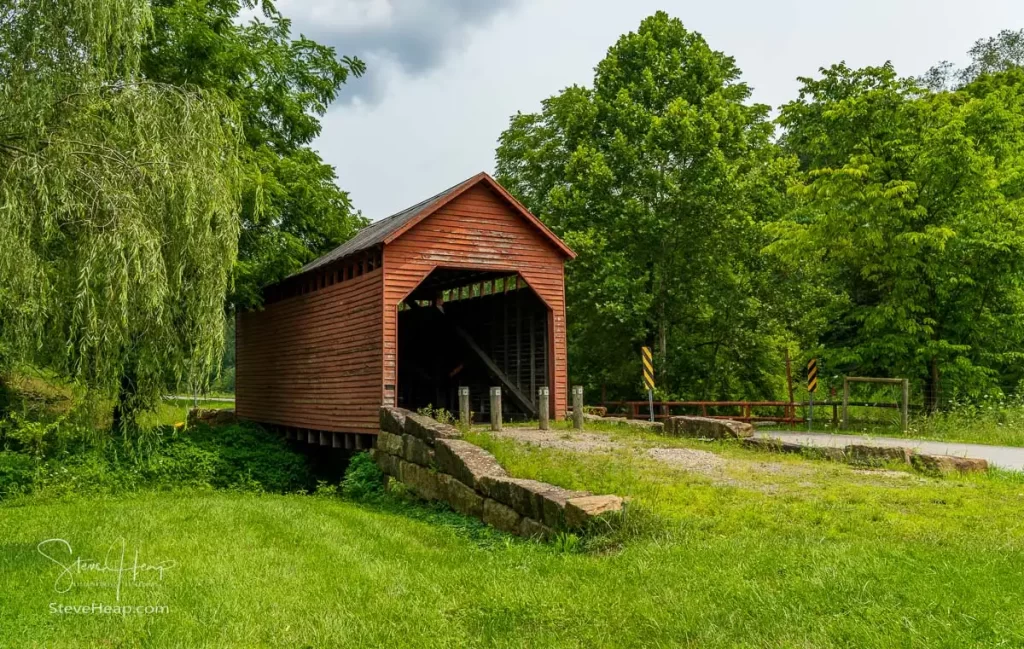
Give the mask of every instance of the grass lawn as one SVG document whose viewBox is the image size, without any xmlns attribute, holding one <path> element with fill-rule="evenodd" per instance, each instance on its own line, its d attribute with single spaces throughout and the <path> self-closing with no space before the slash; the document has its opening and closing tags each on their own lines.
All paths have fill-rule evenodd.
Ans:
<svg viewBox="0 0 1024 649">
<path fill-rule="evenodd" d="M 160 426 L 173 426 L 186 420 L 188 412 L 193 408 L 193 401 L 173 400 L 162 400 L 155 411 L 144 413 L 140 418 L 140 424 L 147 427 Z M 199 400 L 198 407 L 202 409 L 229 409 L 234 408 L 234 402 L 218 401 L 209 401 Z"/>
<path fill-rule="evenodd" d="M 492 450 L 514 475 L 632 497 L 649 524 L 621 546 L 586 552 L 505 537 L 459 517 L 417 506 L 353 504 L 334 497 L 276 496 L 210 491 L 142 493 L 128 497 L 49 501 L 31 498 L 0 506 L 0 647 L 547 647 L 691 646 L 696 647 L 913 647 L 1024 646 L 1024 532 L 1020 523 L 1024 483 L 1018 475 L 996 472 L 971 478 L 932 479 L 908 472 L 874 471 L 786 456 L 763 455 L 726 443 L 706 445 L 677 439 L 673 445 L 713 451 L 724 460 L 715 472 L 692 472 L 655 462 L 643 453 L 652 438 L 626 431 L 612 434 L 626 449 L 588 455 L 531 447 L 477 432 L 470 437 Z M 53 587 L 61 569 L 36 551 L 38 542 L 55 537 L 70 541 L 74 556 L 97 559 L 124 537 L 129 564 L 137 547 L 142 562 L 174 561 L 162 580 L 143 588 L 124 576 L 121 604 L 168 606 L 166 613 L 121 616 L 52 614 L 51 604 L 116 604 L 114 589 L 94 586 L 111 575 L 85 572 L 69 592 L 58 595 Z"/>
</svg>

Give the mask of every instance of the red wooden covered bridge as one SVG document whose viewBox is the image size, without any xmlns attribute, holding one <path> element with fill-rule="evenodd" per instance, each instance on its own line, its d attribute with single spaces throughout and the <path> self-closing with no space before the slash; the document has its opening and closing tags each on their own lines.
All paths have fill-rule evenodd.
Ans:
<svg viewBox="0 0 1024 649">
<path fill-rule="evenodd" d="M 266 289 L 263 310 L 238 314 L 236 334 L 236 407 L 239 417 L 306 432 L 343 433 L 348 446 L 363 447 L 377 431 L 379 406 L 394 405 L 414 410 L 429 405 L 458 412 L 457 387 L 469 386 L 473 411 L 487 414 L 489 386 L 502 386 L 506 416 L 536 416 L 538 387 L 550 387 L 550 413 L 564 418 L 568 401 L 563 263 L 575 255 L 558 237 L 486 173 L 481 173 L 401 212 L 371 224 L 346 243 L 302 268 L 298 273 Z"/>
</svg>

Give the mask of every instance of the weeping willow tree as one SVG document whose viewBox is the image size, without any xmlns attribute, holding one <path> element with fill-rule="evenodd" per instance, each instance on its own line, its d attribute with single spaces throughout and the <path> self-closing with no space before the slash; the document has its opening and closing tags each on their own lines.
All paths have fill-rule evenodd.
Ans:
<svg viewBox="0 0 1024 649">
<path fill-rule="evenodd" d="M 166 386 L 201 387 L 223 351 L 223 305 L 238 241 L 238 118 L 219 96 L 195 89 L 146 82 L 138 73 L 140 49 L 152 23 L 148 0 L 0 0 L 0 242 L 0 370 L 20 362 L 47 367 L 99 393 L 116 397 L 114 428 L 132 430 L 136 412 L 152 406 Z"/>
</svg>

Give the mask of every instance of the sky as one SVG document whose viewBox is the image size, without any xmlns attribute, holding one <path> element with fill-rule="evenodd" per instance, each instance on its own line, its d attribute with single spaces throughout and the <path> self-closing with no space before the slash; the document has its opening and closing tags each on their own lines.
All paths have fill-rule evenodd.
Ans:
<svg viewBox="0 0 1024 649">
<path fill-rule="evenodd" d="M 513 114 L 538 111 L 542 100 L 573 84 L 592 85 L 593 69 L 620 35 L 636 30 L 642 19 L 660 9 L 681 20 L 688 29 L 700 32 L 712 47 L 734 57 L 753 91 L 753 101 L 777 107 L 797 96 L 799 76 L 813 76 L 819 68 L 843 61 L 855 67 L 893 62 L 900 74 L 917 76 L 939 61 L 966 62 L 966 52 L 977 39 L 996 35 L 1002 29 L 1024 29 L 1024 3 L 1019 0 L 855 0 L 824 2 L 817 0 L 720 0 L 716 2 L 625 0 L 278 0 L 278 8 L 293 21 L 293 32 L 336 47 L 339 54 L 356 55 L 368 62 L 367 75 L 349 82 L 322 121 L 323 131 L 314 146 L 336 170 L 340 187 L 349 192 L 355 207 L 372 220 L 388 216 L 481 171 L 493 172 L 495 143 Z"/>
</svg>

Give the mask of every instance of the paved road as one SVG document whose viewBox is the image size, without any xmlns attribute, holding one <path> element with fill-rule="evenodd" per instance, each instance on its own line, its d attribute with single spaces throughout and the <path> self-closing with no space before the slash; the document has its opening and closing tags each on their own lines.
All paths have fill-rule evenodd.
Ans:
<svg viewBox="0 0 1024 649">
<path fill-rule="evenodd" d="M 773 438 L 804 445 L 820 447 L 842 447 L 852 444 L 861 444 L 874 446 L 910 448 L 922 453 L 986 459 L 990 465 L 1006 469 L 1024 471 L 1024 448 L 948 442 L 867 436 L 820 433 L 808 433 L 777 431 L 757 431 L 756 436 L 766 438 Z"/>
</svg>

